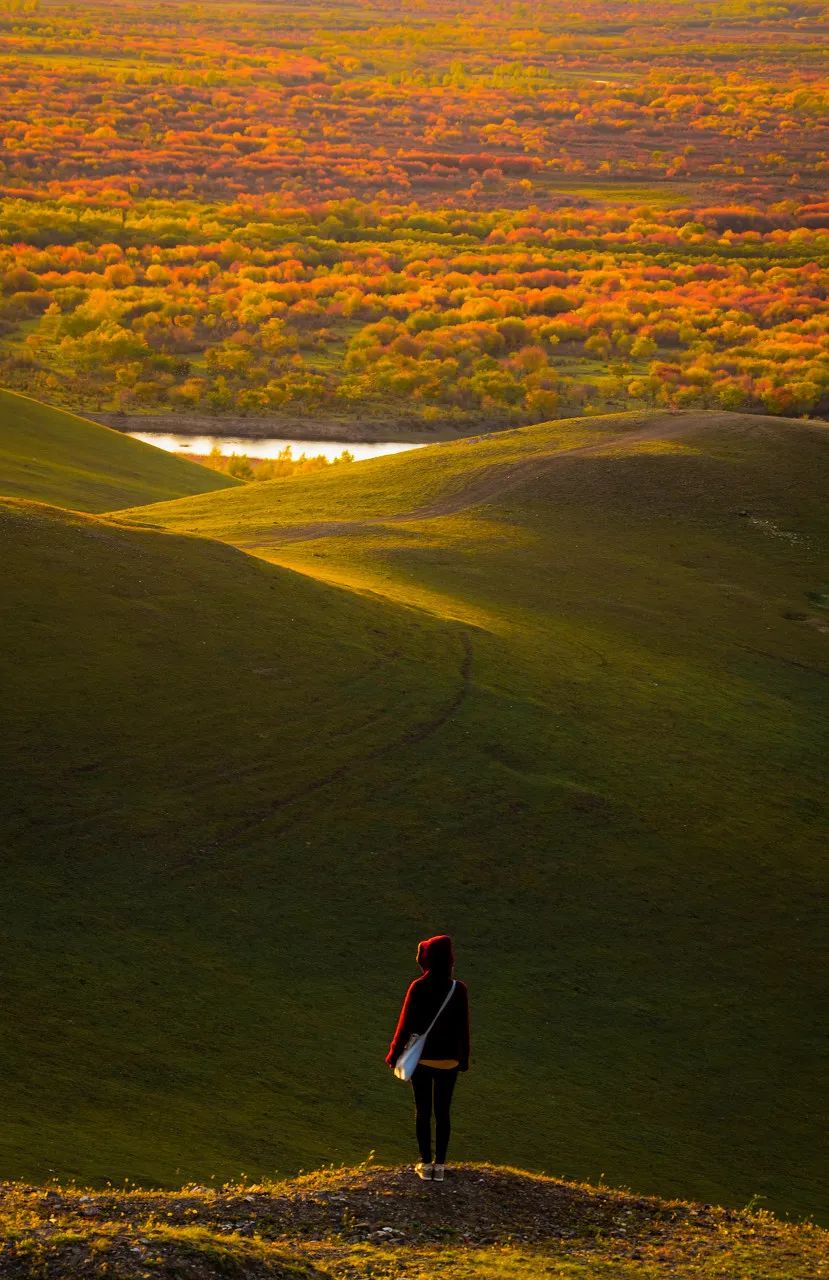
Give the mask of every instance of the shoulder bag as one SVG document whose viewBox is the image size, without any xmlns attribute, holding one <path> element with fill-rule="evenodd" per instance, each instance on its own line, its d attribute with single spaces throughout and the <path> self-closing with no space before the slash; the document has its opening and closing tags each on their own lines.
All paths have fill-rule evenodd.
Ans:
<svg viewBox="0 0 829 1280">
<path fill-rule="evenodd" d="M 396 1078 L 405 1082 L 410 1080 L 420 1059 L 428 1036 L 451 999 L 457 983 L 453 980 L 449 991 L 435 1016 L 427 1029 L 424 1033 L 412 1035 L 397 1060 L 394 1067 L 394 1074 Z"/>
</svg>

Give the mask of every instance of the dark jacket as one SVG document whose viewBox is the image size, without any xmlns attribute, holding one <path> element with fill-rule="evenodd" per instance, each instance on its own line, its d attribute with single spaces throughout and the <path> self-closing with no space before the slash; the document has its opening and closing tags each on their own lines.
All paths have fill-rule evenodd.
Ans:
<svg viewBox="0 0 829 1280">
<path fill-rule="evenodd" d="M 447 935 L 438 935 L 419 944 L 417 962 L 424 970 L 423 976 L 412 982 L 406 994 L 386 1060 L 389 1065 L 394 1064 L 411 1036 L 425 1032 L 450 989 L 454 959 L 451 940 Z M 470 1036 L 467 986 L 458 980 L 452 997 L 426 1040 L 422 1055 L 424 1059 L 457 1059 L 462 1071 L 468 1070 L 470 1051 Z"/>
</svg>

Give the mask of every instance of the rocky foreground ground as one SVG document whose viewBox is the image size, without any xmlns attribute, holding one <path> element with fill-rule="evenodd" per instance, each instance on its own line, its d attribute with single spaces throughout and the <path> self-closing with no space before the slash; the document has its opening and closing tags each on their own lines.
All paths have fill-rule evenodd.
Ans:
<svg viewBox="0 0 829 1280">
<path fill-rule="evenodd" d="M 219 1276 L 319 1280 L 328 1277 L 418 1280 L 444 1275 L 451 1280 L 521 1280 L 552 1276 L 583 1280 L 670 1280 L 813 1280 L 829 1273 L 829 1235 L 815 1226 L 786 1224 L 767 1213 L 656 1199 L 484 1165 L 464 1165 L 451 1169 L 444 1184 L 422 1183 L 406 1168 L 381 1168 L 369 1163 L 354 1169 L 328 1169 L 277 1183 L 214 1187 L 190 1186 L 175 1192 L 3 1184 L 0 1188 L 0 1276 L 15 1280 L 67 1280 L 71 1277 L 108 1277 L 112 1280 L 211 1280 Z"/>
</svg>

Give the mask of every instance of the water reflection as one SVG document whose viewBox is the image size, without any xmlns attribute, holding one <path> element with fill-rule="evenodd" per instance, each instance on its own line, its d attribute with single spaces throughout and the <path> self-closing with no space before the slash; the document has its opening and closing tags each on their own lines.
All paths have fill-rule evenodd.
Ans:
<svg viewBox="0 0 829 1280">
<path fill-rule="evenodd" d="M 352 442 L 272 438 L 266 439 L 249 439 L 226 436 L 197 436 L 142 432 L 130 432 L 133 438 L 171 452 L 190 453 L 195 456 L 208 455 L 216 446 L 224 456 L 245 455 L 251 458 L 274 459 L 290 445 L 294 460 L 304 454 L 309 457 L 322 455 L 329 459 L 337 458 L 346 450 L 352 454 L 356 461 L 422 447 L 416 443 L 386 442 Z"/>
</svg>

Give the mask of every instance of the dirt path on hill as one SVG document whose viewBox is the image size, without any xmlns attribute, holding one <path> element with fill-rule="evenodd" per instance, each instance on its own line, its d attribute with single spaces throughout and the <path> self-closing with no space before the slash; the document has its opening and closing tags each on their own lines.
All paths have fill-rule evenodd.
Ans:
<svg viewBox="0 0 829 1280">
<path fill-rule="evenodd" d="M 390 741 L 385 741 L 365 754 L 349 760 L 316 780 L 273 802 L 266 812 L 230 831 L 228 835 L 233 838 L 249 832 L 293 805 L 304 802 L 333 783 L 351 775 L 356 776 L 366 764 L 402 749 L 422 743 L 444 727 L 460 709 L 469 694 L 471 684 L 473 657 L 471 638 L 464 629 L 461 633 L 461 658 L 458 671 L 458 682 L 450 700 L 425 721 L 414 724 Z M 280 825 L 278 831 L 279 835 L 303 816 L 299 814 Z"/>
<path fill-rule="evenodd" d="M 717 427 L 767 428 L 790 420 L 766 416 L 711 412 L 688 414 L 667 412 L 654 420 L 653 415 L 641 415 L 647 426 L 587 444 L 565 449 L 548 456 L 536 456 L 503 465 L 495 463 L 476 476 L 461 489 L 424 506 L 402 513 L 351 520 L 310 522 L 302 525 L 275 527 L 272 532 L 238 545 L 246 550 L 339 536 L 374 527 L 447 516 L 496 500 L 522 484 L 576 457 L 610 452 L 620 445 L 638 444 L 654 440 L 671 440 L 688 432 Z"/>
<path fill-rule="evenodd" d="M 424 742 L 449 723 L 465 703 L 471 689 L 473 665 L 473 648 L 469 630 L 464 627 L 460 633 L 460 658 L 457 683 L 451 697 L 427 719 L 414 723 L 393 739 L 385 740 L 368 752 L 350 759 L 286 795 L 275 797 L 263 810 L 221 833 L 221 844 L 249 836 L 273 820 L 278 824 L 267 831 L 271 837 L 280 836 L 296 825 L 305 815 L 303 810 L 291 812 L 294 807 L 304 803 L 333 784 L 349 776 L 357 777 L 367 764 L 384 757 L 394 762 L 398 751 Z M 272 774 L 273 766 L 270 761 L 263 766 L 255 765 L 234 773 L 221 773 L 221 781 L 244 776 L 247 783 L 255 778 L 266 778 Z M 204 848 L 167 868 L 165 875 L 173 876 L 197 863 L 210 846 Z M 179 790 L 190 794 L 215 784 L 216 775 L 208 775 Z"/>
</svg>

